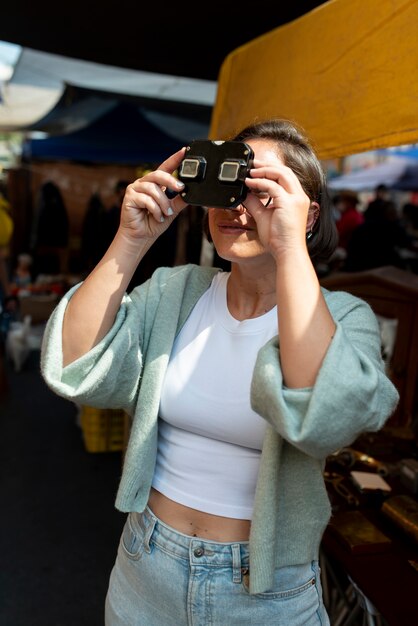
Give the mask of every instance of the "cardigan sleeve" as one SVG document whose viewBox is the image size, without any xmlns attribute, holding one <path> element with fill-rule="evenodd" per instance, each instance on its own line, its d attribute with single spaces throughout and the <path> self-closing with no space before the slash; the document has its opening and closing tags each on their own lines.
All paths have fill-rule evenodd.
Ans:
<svg viewBox="0 0 418 626">
<path fill-rule="evenodd" d="M 386 375 L 381 352 L 381 340 L 377 319 L 369 305 L 361 299 L 344 292 L 325 292 L 328 306 L 336 324 L 336 331 L 324 359 L 313 388 L 291 389 L 285 387 L 280 366 L 280 350 L 278 337 L 273 338 L 259 351 L 252 380 L 251 393 L 252 407 L 286 440 L 308 455 L 318 458 L 324 458 L 342 447 L 350 444 L 363 432 L 379 430 L 395 409 L 399 398 L 398 391 Z"/>
<path fill-rule="evenodd" d="M 64 314 L 69 301 L 80 284 L 72 288 L 61 300 L 49 319 L 44 333 L 41 351 L 41 373 L 48 386 L 59 395 L 68 399 L 99 408 L 121 408 L 131 413 L 139 382 L 142 365 L 142 323 L 144 307 L 139 290 L 134 290 L 131 295 L 124 296 L 113 325 L 104 338 L 89 352 L 65 367 L 62 366 L 62 330 Z"/>
<path fill-rule="evenodd" d="M 159 380 L 166 365 L 175 335 L 199 297 L 208 287 L 217 269 L 189 264 L 184 266 L 158 267 L 148 280 L 124 296 L 112 327 L 106 335 L 92 350 L 64 368 L 62 366 L 62 326 L 66 307 L 74 292 L 81 284 L 77 285 L 64 296 L 48 321 L 44 336 L 41 354 L 41 372 L 47 384 L 60 396 L 99 408 L 122 408 L 132 416 L 135 409 L 141 379 L 147 377 L 149 395 L 156 392 L 155 382 Z"/>
</svg>

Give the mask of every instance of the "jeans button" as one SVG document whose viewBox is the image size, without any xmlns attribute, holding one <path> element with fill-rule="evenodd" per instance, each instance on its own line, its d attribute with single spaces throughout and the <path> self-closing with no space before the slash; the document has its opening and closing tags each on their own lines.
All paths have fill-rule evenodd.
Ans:
<svg viewBox="0 0 418 626">
<path fill-rule="evenodd" d="M 204 552 L 204 549 L 201 547 L 197 547 L 199 548 L 195 548 L 193 553 L 195 557 L 199 558 L 199 557 L 203 556 Z"/>
</svg>

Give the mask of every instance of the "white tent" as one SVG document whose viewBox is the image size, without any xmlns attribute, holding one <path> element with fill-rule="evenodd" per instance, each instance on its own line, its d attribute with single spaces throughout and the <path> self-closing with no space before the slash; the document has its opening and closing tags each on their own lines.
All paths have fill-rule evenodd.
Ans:
<svg viewBox="0 0 418 626">
<path fill-rule="evenodd" d="M 11 78 L 2 88 L 0 107 L 0 131 L 18 130 L 28 128 L 49 113 L 60 100 L 68 86 L 89 90 L 93 93 L 180 103 L 212 108 L 215 100 L 217 82 L 134 70 L 99 64 L 23 48 Z M 83 119 L 80 115 L 77 122 L 82 125 Z"/>
<path fill-rule="evenodd" d="M 409 190 L 413 190 L 418 182 L 418 161 L 413 159 L 408 159 L 400 157 L 390 157 L 389 159 L 377 165 L 335 177 L 329 180 L 328 185 L 329 189 L 333 190 L 350 189 L 354 191 L 368 191 L 373 190 L 380 184 L 385 184 L 387 187 L 408 190 L 408 187 L 402 186 L 404 181 L 408 180 Z"/>
</svg>

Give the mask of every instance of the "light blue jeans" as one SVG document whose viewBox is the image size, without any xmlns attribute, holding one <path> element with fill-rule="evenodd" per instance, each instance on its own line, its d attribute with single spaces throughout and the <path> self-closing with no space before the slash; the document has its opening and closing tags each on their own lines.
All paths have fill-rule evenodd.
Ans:
<svg viewBox="0 0 418 626">
<path fill-rule="evenodd" d="M 276 572 L 275 585 L 271 591 L 251 596 L 248 590 L 249 564 L 248 542 L 220 543 L 204 540 L 179 533 L 156 518 L 148 508 L 143 514 L 133 513 L 128 515 L 121 537 L 116 561 L 112 571 L 106 600 L 105 617 L 105 626 L 233 626 L 255 625 L 306 626 L 329 626 L 329 620 L 323 602 L 318 563 L 280 568 Z"/>
</svg>

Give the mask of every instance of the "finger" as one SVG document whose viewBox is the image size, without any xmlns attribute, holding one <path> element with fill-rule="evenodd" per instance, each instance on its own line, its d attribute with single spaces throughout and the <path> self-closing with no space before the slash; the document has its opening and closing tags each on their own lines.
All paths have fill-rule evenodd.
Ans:
<svg viewBox="0 0 418 626">
<path fill-rule="evenodd" d="M 162 170 L 155 170 L 134 181 L 131 186 L 135 191 L 140 192 L 145 190 L 149 191 L 149 187 L 145 188 L 144 185 L 151 184 L 172 190 L 177 192 L 183 188 L 184 184 L 172 175 Z"/>
<path fill-rule="evenodd" d="M 164 216 L 159 204 L 159 189 L 161 195 L 163 195 L 160 188 L 153 183 L 146 182 L 143 180 L 139 180 L 130 185 L 125 196 L 124 204 L 127 211 L 133 211 L 138 214 L 145 213 L 153 217 L 157 222 L 161 222 Z"/>
<path fill-rule="evenodd" d="M 252 193 L 253 196 L 257 197 L 257 195 L 263 194 L 269 197 L 276 197 L 285 191 L 283 189 L 276 181 L 265 178 L 255 178 L 251 177 L 245 179 L 245 183 Z M 260 197 L 256 199 L 260 201 Z"/>
<path fill-rule="evenodd" d="M 173 173 L 179 166 L 185 155 L 186 147 L 182 147 L 181 149 L 172 155 L 167 159 L 161 163 L 158 169 L 169 173 Z"/>
<path fill-rule="evenodd" d="M 298 178 L 292 169 L 282 164 L 273 165 L 264 163 L 264 162 L 255 160 L 254 163 L 255 167 L 250 170 L 250 176 L 254 179 L 264 179 L 272 180 L 278 183 L 290 193 L 295 193 L 301 189 L 301 184 Z"/>
<path fill-rule="evenodd" d="M 172 187 L 177 186 L 177 191 L 173 196 L 174 198 L 184 185 L 167 173 L 161 172 L 154 172 L 135 181 L 131 186 L 127 199 L 129 203 L 137 208 L 143 207 L 153 215 L 157 220 L 164 215 L 171 216 L 174 212 L 174 201 L 169 199 L 165 192 L 169 185 Z M 152 178 L 154 180 L 158 179 L 158 182 L 151 182 Z M 186 206 L 182 202 L 182 206 Z"/>
</svg>

